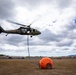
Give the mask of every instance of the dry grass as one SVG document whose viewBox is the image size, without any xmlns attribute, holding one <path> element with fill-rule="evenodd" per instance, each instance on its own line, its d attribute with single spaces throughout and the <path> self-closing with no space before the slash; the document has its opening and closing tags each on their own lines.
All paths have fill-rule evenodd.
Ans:
<svg viewBox="0 0 76 75">
<path fill-rule="evenodd" d="M 39 68 L 37 64 L 39 61 L 37 60 L 31 60 L 31 61 L 23 59 L 24 60 L 19 60 L 9 59 L 11 60 L 7 59 L 4 59 L 0 60 L 0 75 L 76 75 L 76 59 L 60 59 L 62 60 L 57 59 L 53 59 L 53 64 L 54 62 L 53 67 L 53 69 L 49 70 L 44 69 L 44 70 Z"/>
</svg>

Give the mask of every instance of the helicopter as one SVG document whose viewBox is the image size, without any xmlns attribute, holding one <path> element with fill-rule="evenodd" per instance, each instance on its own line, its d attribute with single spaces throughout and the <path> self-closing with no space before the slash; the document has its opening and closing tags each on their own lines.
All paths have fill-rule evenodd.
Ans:
<svg viewBox="0 0 76 75">
<path fill-rule="evenodd" d="M 20 26 L 18 29 L 10 30 L 4 30 L 0 25 L 0 33 L 7 33 L 6 37 L 8 34 L 15 34 L 26 35 L 30 35 L 30 37 L 41 34 L 42 33 L 38 30 L 33 28 L 31 28 L 32 23 L 28 25 L 26 25 L 18 23 L 8 20 L 7 21 L 9 22 L 17 25 L 21 25 Z"/>
</svg>

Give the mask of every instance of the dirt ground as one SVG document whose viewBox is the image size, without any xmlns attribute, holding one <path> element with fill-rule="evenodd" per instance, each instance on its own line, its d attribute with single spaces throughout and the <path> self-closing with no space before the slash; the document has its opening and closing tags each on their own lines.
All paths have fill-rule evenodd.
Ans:
<svg viewBox="0 0 76 75">
<path fill-rule="evenodd" d="M 17 59 L 13 60 L 15 59 L 0 59 L 0 75 L 76 75 L 76 59 L 53 59 L 53 69 L 47 69 L 49 70 L 45 69 L 40 69 L 38 65 L 39 60 L 31 60 L 19 59 L 15 60 Z"/>
</svg>

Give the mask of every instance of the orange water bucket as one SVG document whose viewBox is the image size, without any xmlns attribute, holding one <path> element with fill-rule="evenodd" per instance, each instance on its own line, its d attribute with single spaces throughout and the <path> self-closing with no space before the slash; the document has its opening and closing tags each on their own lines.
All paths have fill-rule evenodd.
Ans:
<svg viewBox="0 0 76 75">
<path fill-rule="evenodd" d="M 39 67 L 42 69 L 52 69 L 53 63 L 51 59 L 46 57 L 42 58 L 39 62 Z"/>
</svg>

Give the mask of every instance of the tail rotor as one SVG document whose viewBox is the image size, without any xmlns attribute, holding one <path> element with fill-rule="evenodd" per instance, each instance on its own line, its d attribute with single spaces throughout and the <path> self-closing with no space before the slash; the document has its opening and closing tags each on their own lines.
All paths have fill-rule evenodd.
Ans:
<svg viewBox="0 0 76 75">
<path fill-rule="evenodd" d="M 4 32 L 4 30 L 1 26 L 0 24 L 0 33 Z"/>
</svg>

